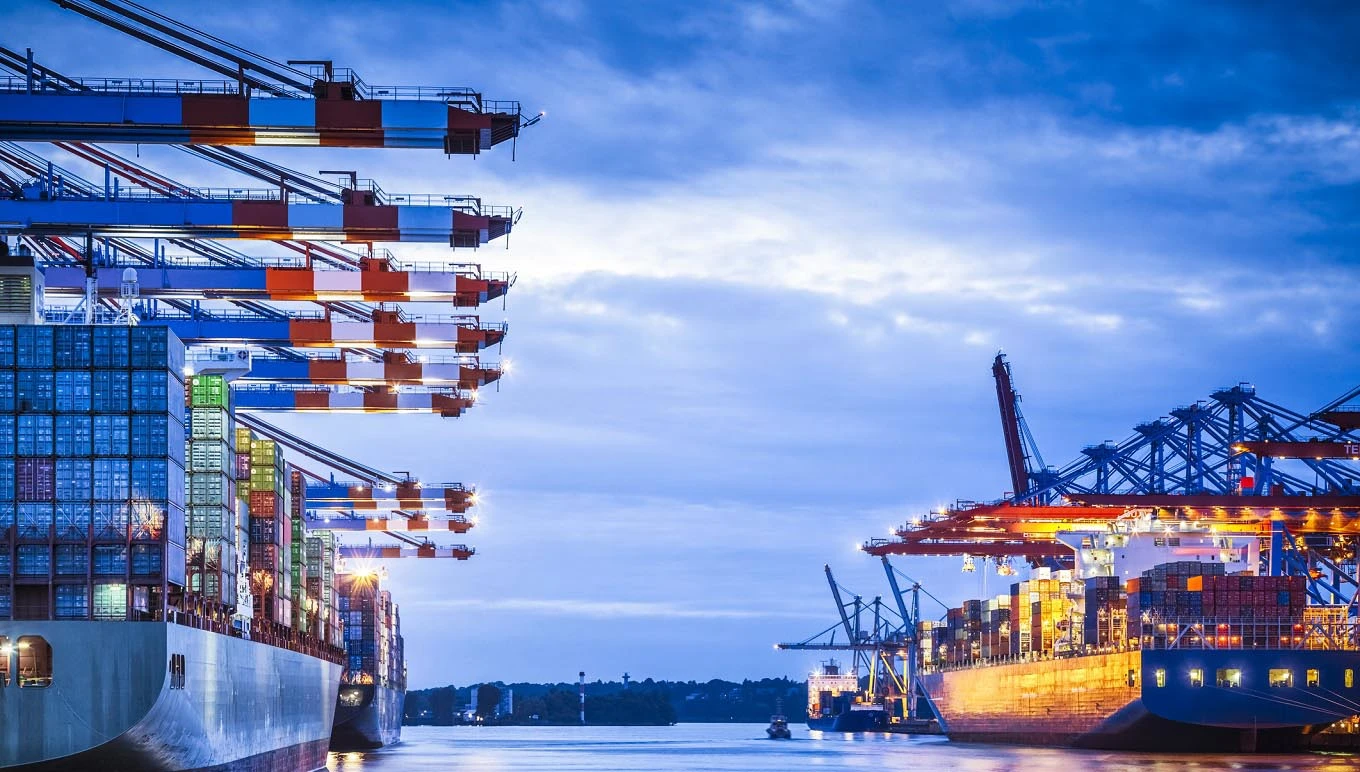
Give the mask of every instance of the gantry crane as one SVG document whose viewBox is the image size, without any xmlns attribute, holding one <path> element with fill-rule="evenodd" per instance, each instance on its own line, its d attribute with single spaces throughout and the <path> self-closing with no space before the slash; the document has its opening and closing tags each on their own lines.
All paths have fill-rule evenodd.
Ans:
<svg viewBox="0 0 1360 772">
<path fill-rule="evenodd" d="M 477 490 L 461 483 L 426 485 L 406 475 L 386 473 L 331 451 L 248 414 L 238 416 L 239 423 L 254 432 L 277 442 L 307 461 L 291 465 L 306 481 L 299 494 L 304 500 L 303 508 L 305 523 L 309 530 L 325 530 L 343 534 L 357 531 L 388 536 L 396 540 L 400 550 L 373 553 L 372 539 L 360 549 L 362 553 L 341 551 L 342 557 L 391 558 L 410 556 L 400 551 L 421 547 L 420 557 L 441 557 L 465 560 L 476 551 L 461 544 L 440 547 L 428 538 L 412 537 L 412 533 L 450 532 L 463 535 L 476 525 L 476 519 L 467 517 L 466 512 L 477 503 Z M 335 473 L 346 476 L 344 481 L 336 481 Z M 315 467 L 327 470 L 329 475 L 316 472 Z"/>
<path fill-rule="evenodd" d="M 206 145 L 276 145 L 439 149 L 448 154 L 475 154 L 518 137 L 520 130 L 543 117 L 525 118 L 518 102 L 486 100 L 473 89 L 452 87 L 371 86 L 351 71 L 323 60 L 279 62 L 228 43 L 128 0 L 54 0 L 57 4 L 165 50 L 229 80 L 173 80 L 118 77 L 69 78 L 34 62 L 31 50 L 23 54 L 0 48 L 0 59 L 18 75 L 0 80 L 0 138 L 30 141 L 77 141 Z"/>
<path fill-rule="evenodd" d="M 366 334 L 364 324 L 385 316 L 383 308 L 347 301 L 350 288 L 362 289 L 366 300 L 380 287 L 384 298 L 401 286 L 408 300 L 472 305 L 504 295 L 514 278 L 505 274 L 481 276 L 480 266 L 456 264 L 451 271 L 423 270 L 417 273 L 393 270 L 393 258 L 358 255 L 329 245 L 285 241 L 278 243 L 300 254 L 295 265 L 280 266 L 278 261 L 246 256 L 213 242 L 175 240 L 195 255 L 185 268 L 169 262 L 158 247 L 148 250 L 127 239 L 104 239 L 94 253 L 96 289 L 104 298 L 123 286 L 128 267 L 140 266 L 148 280 L 141 296 L 152 301 L 143 317 L 160 309 L 155 300 L 197 297 L 230 301 L 246 311 L 244 319 L 281 324 L 293 319 L 316 320 L 315 315 L 281 313 L 255 300 L 312 300 L 340 321 L 354 321 L 349 334 Z M 469 394 L 450 393 L 452 369 L 459 369 L 458 387 L 466 393 L 499 378 L 500 368 L 482 366 L 474 355 L 445 360 L 426 371 L 427 354 L 417 357 L 403 351 L 346 349 L 358 357 L 335 357 L 312 347 L 333 339 L 311 339 L 306 349 L 296 348 L 280 353 L 280 344 L 267 348 L 292 366 L 283 368 L 286 377 L 271 377 L 280 370 L 267 359 L 242 380 L 249 383 L 272 382 L 395 387 L 418 384 L 415 391 L 432 389 L 435 396 L 454 397 L 463 407 L 470 406 Z M 80 285 L 91 274 L 78 247 L 55 237 L 27 238 L 27 243 L 47 256 L 49 295 L 74 297 L 89 289 Z M 109 163 L 132 178 L 172 190 L 183 186 L 130 161 L 88 145 L 65 144 L 61 147 L 93 163 Z M 93 186 L 70 173 L 11 143 L 0 143 L 0 161 L 29 174 L 45 172 L 83 190 Z M 399 401 L 413 409 L 455 416 L 460 411 L 447 400 L 406 397 L 401 400 L 369 401 L 391 411 Z M 215 321 L 216 313 L 193 302 L 169 303 L 172 318 Z M 182 337 L 193 335 L 197 344 L 232 343 L 252 337 L 229 325 L 218 339 L 202 339 L 202 324 L 194 333 L 178 330 Z M 274 394 L 261 409 L 285 409 L 295 402 Z M 312 389 L 301 404 L 309 410 L 325 406 Z M 467 352 L 474 347 L 466 335 L 451 347 Z M 465 327 L 476 327 L 475 318 L 465 315 L 459 319 Z M 440 341 L 436 335 L 418 335 L 429 346 Z M 457 293 L 451 296 L 435 291 L 437 285 Z M 395 340 L 389 337 L 372 341 L 389 345 Z M 378 375 L 392 375 L 386 382 L 375 382 Z M 358 401 L 349 400 L 350 409 L 358 409 Z M 354 369 L 354 383 L 345 379 Z M 276 334 L 269 343 L 281 344 Z M 383 363 L 377 372 L 372 362 Z"/>
<path fill-rule="evenodd" d="M 1309 594 L 1332 603 L 1355 603 L 1358 597 L 1356 549 L 1360 526 L 1360 437 L 1349 417 L 1360 413 L 1347 404 L 1360 394 L 1359 387 L 1313 413 L 1299 412 L 1261 398 L 1252 385 L 1244 383 L 1215 390 L 1208 399 L 1170 410 L 1168 415 L 1136 426 L 1133 435 L 1119 443 L 1107 442 L 1085 448 L 1078 459 L 1059 469 L 1028 466 L 1026 444 L 1033 445 L 1016 408 L 1009 367 L 999 355 L 993 364 L 1014 490 L 998 502 L 963 502 L 904 524 L 891 539 L 873 539 L 863 546 L 870 554 L 984 557 L 1004 562 L 1013 556 L 1058 567 L 1072 564 L 1073 548 L 1057 537 L 1064 532 L 1102 532 L 1130 518 L 1150 516 L 1160 521 L 1194 524 L 1225 535 L 1251 535 L 1262 539 L 1262 570 L 1271 574 L 1300 574 L 1309 578 Z"/>
<path fill-rule="evenodd" d="M 408 313 L 401 303 L 432 303 L 468 309 L 504 296 L 514 278 L 462 263 L 417 266 L 373 247 L 373 242 L 439 242 L 456 248 L 477 247 L 508 235 L 521 212 L 485 205 L 474 195 L 395 195 L 349 171 L 337 182 L 302 174 L 222 145 L 245 144 L 436 148 L 448 154 L 475 154 L 515 137 L 539 118 L 525 119 L 516 102 L 488 102 L 469 89 L 375 88 L 321 60 L 281 65 L 126 0 L 59 0 L 59 4 L 232 79 L 232 88 L 207 81 L 79 80 L 0 47 L 0 66 L 16 73 L 0 82 L 0 139 L 54 141 L 58 150 L 103 171 L 104 184 L 92 183 L 23 146 L 0 142 L 0 236 L 19 236 L 18 248 L 48 271 L 49 322 L 92 321 L 110 316 L 170 327 L 191 346 L 188 367 L 233 372 L 239 423 L 353 479 L 342 483 L 297 464 L 296 497 L 306 500 L 306 519 L 338 531 L 383 532 L 400 546 L 376 549 L 378 555 L 467 558 L 473 551 L 461 545 L 440 546 L 412 532 L 466 532 L 474 522 L 464 515 L 476 496 L 461 485 L 428 486 L 363 467 L 259 420 L 251 411 L 298 410 L 459 413 L 476 402 L 478 389 L 500 378 L 501 367 L 481 363 L 477 353 L 503 339 L 506 328 L 469 314 Z M 195 188 L 91 143 L 100 141 L 172 145 L 224 168 L 253 177 L 267 187 Z M 270 241 L 287 252 L 284 256 L 245 254 L 212 238 Z M 341 241 L 364 245 L 361 251 L 318 241 Z M 107 109 L 120 104 L 116 121 Z"/>
<path fill-rule="evenodd" d="M 843 594 L 849 592 L 837 583 L 829 566 L 823 566 L 837 612 L 837 621 L 827 628 L 799 642 L 775 644 L 777 649 L 796 651 L 834 651 L 849 652 L 853 658 L 852 671 L 857 678 L 864 672 L 862 702 L 883 706 L 889 725 L 908 731 L 925 731 L 930 717 L 918 715 L 921 692 L 917 679 L 918 626 L 921 618 L 919 594 L 924 593 L 943 608 L 947 607 L 923 589 L 920 584 L 898 572 L 885 556 L 883 564 L 893 598 L 893 606 L 886 604 L 880 596 L 868 601 L 858 594 L 850 593 L 851 599 L 847 602 Z M 912 582 L 908 593 L 904 593 L 898 580 L 899 576 Z M 837 633 L 844 635 L 842 641 L 837 641 Z"/>
</svg>

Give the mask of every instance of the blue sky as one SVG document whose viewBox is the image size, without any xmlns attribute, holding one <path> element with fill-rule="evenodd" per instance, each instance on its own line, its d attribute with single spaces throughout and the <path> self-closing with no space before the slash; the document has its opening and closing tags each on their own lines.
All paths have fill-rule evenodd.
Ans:
<svg viewBox="0 0 1360 772">
<path fill-rule="evenodd" d="M 236 1 L 232 13 L 199 18 L 209 31 L 276 58 L 331 58 L 377 84 L 469 85 L 549 115 L 522 137 L 514 163 L 504 146 L 473 160 L 406 151 L 270 151 L 267 155 L 304 171 L 354 167 L 392 191 L 471 193 L 526 209 L 509 246 L 475 253 L 488 269 L 519 272 L 506 309 L 487 308 L 484 319 L 508 318 L 515 374 L 465 418 L 292 419 L 281 422 L 377 465 L 481 485 L 486 498 L 469 563 L 414 561 L 391 567 L 391 586 L 402 602 L 412 684 L 622 675 L 699 679 L 805 673 L 816 657 L 772 652 L 774 640 L 802 638 L 832 622 L 822 563 L 866 596 L 886 592 L 877 563 L 851 546 L 941 502 L 998 497 L 1008 485 L 988 365 L 998 349 L 1012 358 L 1028 418 L 1050 463 L 1242 379 L 1273 401 L 1306 410 L 1354 385 L 1358 281 L 1355 225 L 1360 177 L 1355 9 L 1325 2 L 1258 9 L 1223 3 L 942 2 L 430 3 Z M 37 0 L 0 9 L 7 47 L 33 46 L 40 60 L 70 75 L 202 77 L 194 67 Z M 982 576 L 960 574 L 956 559 L 899 563 L 950 602 L 982 594 Z M 230 178 L 183 156 L 142 148 L 174 175 L 206 185 Z M 443 257 L 432 247 L 400 247 L 402 257 Z M 190 6 L 158 1 L 156 8 L 185 17 Z"/>
</svg>

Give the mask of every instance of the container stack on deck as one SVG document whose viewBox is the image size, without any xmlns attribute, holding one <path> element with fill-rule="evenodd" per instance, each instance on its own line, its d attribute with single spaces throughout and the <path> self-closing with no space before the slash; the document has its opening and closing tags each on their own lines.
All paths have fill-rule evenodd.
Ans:
<svg viewBox="0 0 1360 772">
<path fill-rule="evenodd" d="M 344 620 L 344 641 L 348 659 L 348 672 L 351 677 L 367 683 L 370 678 L 380 685 L 398 689 L 405 689 L 404 645 L 400 630 L 399 610 L 391 599 L 390 593 L 380 589 L 376 574 L 347 574 L 338 576 L 337 592 L 339 608 Z"/>
<path fill-rule="evenodd" d="M 249 504 L 250 534 L 249 561 L 255 618 L 287 627 L 292 623 L 290 553 L 292 526 L 285 498 L 285 473 L 283 452 L 275 441 L 252 436 L 250 446 L 250 491 Z"/>
<path fill-rule="evenodd" d="M 1123 585 L 1116 576 L 1089 577 L 1084 582 L 1083 644 L 1103 648 L 1122 646 L 1126 636 L 1128 611 L 1126 594 Z"/>
<path fill-rule="evenodd" d="M 1012 584 L 1010 593 L 984 602 L 971 600 L 947 612 L 945 623 L 923 622 L 918 626 L 922 663 L 953 666 L 1002 657 L 1060 655 L 1081 647 L 1107 649 L 1129 645 L 1164 646 L 1187 626 L 1209 620 L 1220 624 L 1218 634 L 1268 636 L 1280 634 L 1264 628 L 1275 625 L 1295 630 L 1293 635 L 1306 636 L 1304 623 L 1335 624 L 1343 621 L 1325 615 L 1335 613 L 1332 607 L 1306 608 L 1305 578 L 1297 576 L 1226 575 L 1222 563 L 1182 561 L 1159 565 L 1124 583 L 1111 575 L 1075 581 L 1071 571 L 1036 570 L 1032 579 Z M 1246 630 L 1253 623 L 1262 630 Z"/>
<path fill-rule="evenodd" d="M 1031 579 L 1011 584 L 1009 601 L 1010 633 L 1008 653 L 1014 655 L 1053 651 L 1060 643 L 1070 640 L 1070 633 L 1081 624 L 1082 607 L 1079 601 L 1081 585 L 1074 582 L 1070 571 L 1051 572 L 1046 569 L 1037 569 Z"/>
<path fill-rule="evenodd" d="M 1162 643 L 1169 636 L 1174 638 L 1179 632 L 1178 620 L 1209 619 L 1227 623 L 1279 623 L 1291 625 L 1304 619 L 1306 602 L 1305 579 L 1299 576 L 1225 575 L 1223 565 L 1210 563 L 1180 562 L 1156 567 L 1127 582 L 1129 638 L 1139 638 L 1145 643 Z"/>
<path fill-rule="evenodd" d="M 305 547 L 307 593 L 316 603 L 315 624 L 318 636 L 337 646 L 342 646 L 340 617 L 336 604 L 336 539 L 334 533 L 329 531 L 318 531 L 307 534 Z"/>
<path fill-rule="evenodd" d="M 288 490 L 290 544 L 289 548 L 290 602 L 292 609 L 291 627 L 296 630 L 310 634 L 315 633 L 310 616 L 315 611 L 315 605 L 308 602 L 307 582 L 305 509 L 305 487 L 302 472 L 290 468 L 287 472 Z"/>
<path fill-rule="evenodd" d="M 999 595 L 987 601 L 982 611 L 981 636 L 981 657 L 985 659 L 1008 656 L 1010 650 L 1011 628 L 1010 605 L 1011 599 L 1009 595 Z"/>
<path fill-rule="evenodd" d="M 922 620 L 917 626 L 919 649 L 922 665 L 932 665 L 942 662 L 946 657 L 946 650 L 945 641 L 946 629 L 944 624 L 933 620 Z"/>
<path fill-rule="evenodd" d="M 183 384 L 180 378 L 185 349 L 166 328 L 0 326 L 0 529 L 15 536 L 0 552 L 0 615 L 16 619 L 115 620 L 148 618 L 164 610 L 170 585 L 183 585 L 185 565 Z"/>
<path fill-rule="evenodd" d="M 209 608 L 232 612 L 237 604 L 237 566 L 238 534 L 234 439 L 227 384 L 220 376 L 205 375 L 190 378 L 186 390 L 189 426 L 186 454 L 188 461 L 187 491 L 188 501 L 187 517 L 188 545 L 187 588 Z"/>
</svg>

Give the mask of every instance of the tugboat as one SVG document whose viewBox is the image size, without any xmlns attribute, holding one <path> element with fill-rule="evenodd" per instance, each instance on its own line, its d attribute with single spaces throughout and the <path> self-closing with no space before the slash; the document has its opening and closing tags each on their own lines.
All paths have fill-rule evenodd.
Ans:
<svg viewBox="0 0 1360 772">
<path fill-rule="evenodd" d="M 786 718 L 782 712 L 782 700 L 777 700 L 776 710 L 779 711 L 772 715 L 770 725 L 767 729 L 767 733 L 768 739 L 791 739 L 792 735 Z"/>
</svg>

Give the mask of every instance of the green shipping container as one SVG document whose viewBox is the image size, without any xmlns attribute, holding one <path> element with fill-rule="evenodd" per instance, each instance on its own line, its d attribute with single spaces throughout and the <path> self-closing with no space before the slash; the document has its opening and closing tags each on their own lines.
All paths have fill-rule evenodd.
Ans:
<svg viewBox="0 0 1360 772">
<path fill-rule="evenodd" d="M 223 376 L 217 375 L 203 375 L 193 377 L 190 389 L 190 408 L 228 408 L 228 387 Z"/>
</svg>

